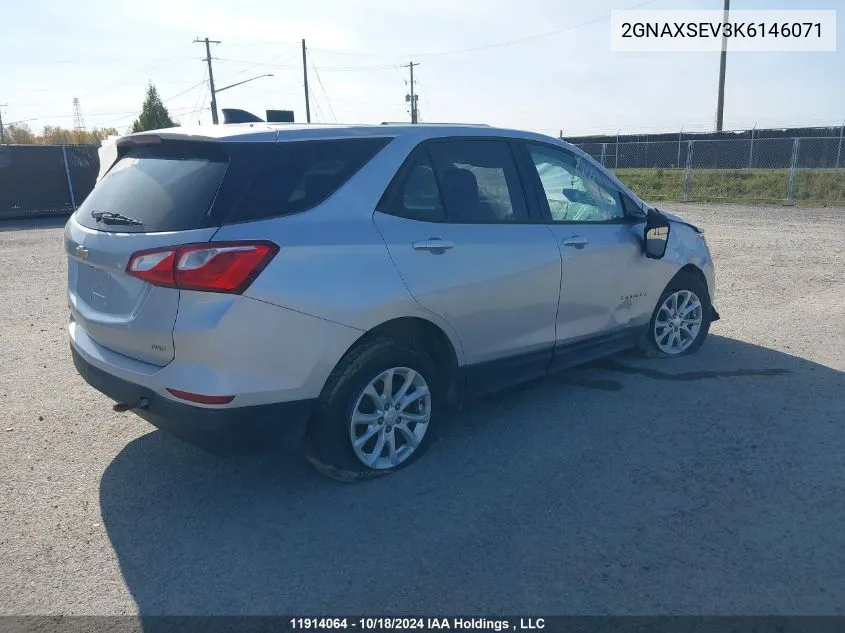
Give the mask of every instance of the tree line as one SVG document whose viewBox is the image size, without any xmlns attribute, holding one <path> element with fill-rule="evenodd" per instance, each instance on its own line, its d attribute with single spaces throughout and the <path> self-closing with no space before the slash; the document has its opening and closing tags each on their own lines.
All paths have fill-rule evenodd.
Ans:
<svg viewBox="0 0 845 633">
<path fill-rule="evenodd" d="M 116 128 L 96 128 L 88 130 L 75 130 L 52 125 L 44 126 L 41 132 L 34 131 L 25 123 L 13 123 L 4 128 L 4 142 L 8 144 L 22 144 L 57 145 L 65 143 L 72 144 L 94 144 L 99 145 L 104 138 L 118 134 Z"/>
<path fill-rule="evenodd" d="M 39 132 L 33 131 L 26 122 L 11 124 L 5 127 L 3 137 L 0 142 L 12 144 L 58 145 L 63 143 L 72 144 L 89 144 L 100 145 L 103 139 L 119 134 L 115 127 L 107 127 L 78 130 L 64 128 L 60 126 L 47 125 Z M 133 123 L 131 132 L 137 132 L 174 127 L 180 125 L 172 119 L 157 90 L 151 82 L 148 86 L 146 96 L 139 116 Z"/>
</svg>

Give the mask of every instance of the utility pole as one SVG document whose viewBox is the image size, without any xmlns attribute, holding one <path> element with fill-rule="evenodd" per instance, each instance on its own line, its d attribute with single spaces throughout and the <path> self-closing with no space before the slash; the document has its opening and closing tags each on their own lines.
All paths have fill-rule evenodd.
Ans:
<svg viewBox="0 0 845 633">
<path fill-rule="evenodd" d="M 6 143 L 5 142 L 5 135 L 3 123 L 2 118 L 2 107 L 6 107 L 8 105 L 6 104 L 0 104 L 0 144 Z"/>
<path fill-rule="evenodd" d="M 307 67 L 306 46 L 305 38 L 301 40 L 302 53 L 303 75 L 306 116 L 306 120 L 309 124 L 311 122 L 310 107 L 309 96 Z"/>
<path fill-rule="evenodd" d="M 729 20 L 730 0 L 724 0 L 723 19 L 723 29 L 722 44 L 720 56 L 720 68 L 718 94 L 716 120 L 716 131 L 721 132 L 723 128 L 724 94 L 726 66 L 727 40 L 724 34 L 725 25 Z"/>
<path fill-rule="evenodd" d="M 212 57 L 210 51 L 210 43 L 220 44 L 220 41 L 210 40 L 207 37 L 202 40 L 198 38 L 195 38 L 194 43 L 204 43 L 205 45 L 207 56 L 203 61 L 207 61 L 208 67 L 211 111 L 213 124 L 218 124 L 218 119 L 216 95 L 213 76 L 212 63 Z"/>
<path fill-rule="evenodd" d="M 410 70 L 410 94 L 406 94 L 406 102 L 410 103 L 411 124 L 418 124 L 418 111 L 417 104 L 419 95 L 415 94 L 414 67 L 420 64 L 412 61 L 402 67 L 408 67 Z"/>
</svg>

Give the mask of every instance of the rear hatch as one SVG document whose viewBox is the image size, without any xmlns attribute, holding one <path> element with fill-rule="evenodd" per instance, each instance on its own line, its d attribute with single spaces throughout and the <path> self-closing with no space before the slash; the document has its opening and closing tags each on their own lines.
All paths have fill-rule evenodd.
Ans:
<svg viewBox="0 0 845 633">
<path fill-rule="evenodd" d="M 174 358 L 173 333 L 179 302 L 179 289 L 151 285 L 125 273 L 131 255 L 137 251 L 175 245 L 209 241 L 219 226 L 210 216 L 210 209 L 227 169 L 229 160 L 218 142 L 163 141 L 151 136 L 151 143 L 121 147 L 119 160 L 97 185 L 68 223 L 65 234 L 65 247 L 68 257 L 68 300 L 72 316 L 94 341 L 111 350 L 148 363 L 164 366 Z"/>
<path fill-rule="evenodd" d="M 240 293 L 274 256 L 280 246 L 260 241 L 264 234 L 260 226 L 252 226 L 258 241 L 221 242 L 219 238 L 198 257 L 184 259 L 185 245 L 209 243 L 223 224 L 250 223 L 305 211 L 324 202 L 391 139 L 376 137 L 269 142 L 224 142 L 145 135 L 128 137 L 118 143 L 118 159 L 67 224 L 65 246 L 69 261 L 68 295 L 71 315 L 93 340 L 104 347 L 137 360 L 163 366 L 175 358 L 173 334 L 180 302 L 187 299 L 181 289 Z M 156 259 L 157 253 L 147 253 L 144 257 L 152 264 L 141 273 L 126 274 L 128 263 L 137 264 L 139 252 L 181 246 L 174 259 Z M 177 259 L 180 279 L 170 283 L 155 276 L 158 261 L 169 271 Z M 215 280 L 202 272 L 214 268 Z M 246 277 L 234 281 L 235 273 Z M 275 139 L 275 133 L 261 138 Z"/>
</svg>

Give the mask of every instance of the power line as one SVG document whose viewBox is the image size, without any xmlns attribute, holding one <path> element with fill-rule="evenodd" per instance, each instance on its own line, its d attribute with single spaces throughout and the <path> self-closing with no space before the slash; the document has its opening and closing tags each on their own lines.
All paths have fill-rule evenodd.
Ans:
<svg viewBox="0 0 845 633">
<path fill-rule="evenodd" d="M 530 36 L 482 46 L 455 50 L 420 54 L 414 55 L 417 57 L 428 57 L 468 53 L 504 47 L 545 38 L 560 34 L 568 31 L 584 27 L 610 18 L 610 14 L 606 14 L 601 16 L 572 25 L 558 29 Z M 630 11 L 655 2 L 657 0 L 647 0 L 622 10 L 626 11 Z"/>
<path fill-rule="evenodd" d="M 266 61 L 259 64 L 252 66 L 248 66 L 238 72 L 240 73 L 246 72 L 252 68 L 260 67 L 272 60 L 283 60 L 288 61 L 288 58 L 294 57 L 297 51 L 295 49 L 294 51 L 290 51 L 276 55 L 267 59 Z"/>
<path fill-rule="evenodd" d="M 291 91 L 282 91 L 275 89 L 262 88 L 262 87 L 254 85 L 246 86 L 245 85 L 244 89 L 251 90 L 273 95 L 278 96 L 288 97 L 301 94 L 301 90 Z M 218 94 L 219 94 L 220 90 L 217 90 Z"/>
<path fill-rule="evenodd" d="M 125 113 L 121 116 L 99 124 L 99 127 L 104 128 L 119 125 L 121 121 L 135 119 L 139 113 L 138 109 Z M 186 107 L 174 108 L 168 109 L 168 112 L 175 117 L 179 118 L 180 117 L 188 114 L 193 109 L 190 105 Z M 208 109 L 204 107 L 197 112 L 202 112 Z"/>
<path fill-rule="evenodd" d="M 337 123 L 337 118 L 333 109 L 331 102 L 322 82 L 318 71 L 313 61 L 313 55 L 310 60 L 311 62 L 311 67 L 314 72 L 317 79 L 320 87 L 323 92 L 325 99 L 333 118 L 334 122 Z"/>
<path fill-rule="evenodd" d="M 61 119 L 72 118 L 74 114 L 62 114 L 58 115 L 35 117 L 11 122 L 7 125 L 13 125 L 48 119 Z M 137 112 L 135 109 L 134 111 L 110 112 L 89 114 L 89 117 L 106 116 L 118 114 L 133 114 Z"/>
<path fill-rule="evenodd" d="M 54 115 L 35 117 L 11 122 L 6 125 L 12 125 L 48 119 L 64 119 L 73 118 L 74 114 L 62 114 L 58 115 Z M 98 117 L 114 115 L 125 115 L 116 120 L 116 121 L 131 115 L 137 115 L 139 111 L 137 108 L 130 111 L 116 111 L 93 113 L 88 114 L 88 119 Z M 189 106 L 187 107 L 172 109 L 171 111 L 176 112 L 189 110 L 193 109 Z M 98 124 L 101 126 L 108 125 L 111 121 Z"/>
<path fill-rule="evenodd" d="M 294 55 L 298 52 L 298 47 L 293 50 L 289 50 L 272 56 L 263 61 L 253 61 L 218 57 L 214 60 L 225 64 L 242 65 L 248 67 L 240 72 L 246 72 L 247 69 L 271 65 L 278 68 L 299 68 L 295 65 L 283 65 L 278 63 L 278 60 L 286 60 Z"/>
<path fill-rule="evenodd" d="M 206 90 L 202 91 L 202 99 L 201 104 L 199 108 L 194 110 L 191 115 L 191 119 L 194 119 L 200 113 L 210 109 L 206 107 L 206 100 L 210 93 L 206 86 Z M 198 125 L 200 120 L 197 120 Z"/>
<path fill-rule="evenodd" d="M 379 102 L 363 100 L 340 98 L 334 97 L 333 101 L 337 102 L 359 104 L 366 105 L 389 106 L 404 106 L 406 102 L 389 102 L 385 101 L 383 102 Z"/>
<path fill-rule="evenodd" d="M 430 57 L 469 53 L 504 47 L 549 37 L 596 23 L 610 18 L 612 14 L 605 14 L 595 18 L 554 30 L 520 38 L 469 48 L 442 51 L 414 53 L 411 57 Z M 376 54 L 324 49 L 312 49 L 331 54 L 365 57 L 385 58 L 402 56 L 407 54 Z M 657 1 L 658 0 L 645 0 L 622 11 L 629 11 L 637 9 Z"/>
<path fill-rule="evenodd" d="M 206 93 L 207 95 L 208 89 L 207 91 L 208 86 L 206 80 L 205 70 L 203 73 L 203 79 L 202 83 L 204 84 L 206 89 L 202 90 L 198 93 L 198 97 L 195 103 L 194 109 L 192 112 L 191 116 L 192 120 L 195 117 L 200 106 L 200 103 L 203 102 L 203 107 Z"/>
<path fill-rule="evenodd" d="M 205 78 L 200 82 L 193 85 L 189 88 L 177 94 L 162 100 L 162 103 L 167 103 L 205 84 L 206 83 Z M 113 124 L 126 118 L 129 116 L 136 116 L 140 113 L 137 109 L 130 112 L 122 113 L 124 116 L 99 124 L 102 127 Z M 180 108 L 170 108 L 169 112 L 174 113 L 191 110 L 190 106 L 186 107 Z"/>
<path fill-rule="evenodd" d="M 322 110 L 317 99 L 317 95 L 310 89 L 311 99 L 312 103 L 313 102 L 316 112 L 315 114 L 319 115 L 320 119 L 323 119 L 324 117 Z"/>
<path fill-rule="evenodd" d="M 82 87 L 74 86 L 60 87 L 52 86 L 44 88 L 33 88 L 20 91 L 21 92 L 42 92 L 47 91 L 54 92 L 58 90 L 72 90 L 86 98 L 90 99 L 110 89 L 122 87 L 133 87 L 137 86 L 137 82 L 131 83 L 121 83 L 129 77 L 121 79 L 118 83 L 106 85 Z M 133 78 L 145 75 L 159 69 L 165 64 L 171 64 L 175 61 L 183 61 L 181 58 L 171 57 L 169 58 L 157 58 L 156 62 L 165 62 L 145 66 L 143 70 L 132 75 Z M 187 48 L 190 44 L 180 46 L 172 52 L 174 56 L 180 53 Z M 36 104 L 33 105 L 46 105 L 50 103 L 57 103 L 62 102 L 57 100 L 52 102 Z M 78 92 L 92 90 L 98 92 Z M 161 82 L 164 83 L 182 83 L 180 82 Z"/>
<path fill-rule="evenodd" d="M 356 66 L 339 66 L 335 67 L 329 66 L 323 66 L 322 68 L 324 72 L 355 72 L 377 70 L 389 70 L 395 68 L 396 64 L 380 64 L 378 65 Z"/>
<path fill-rule="evenodd" d="M 206 80 L 204 77 L 203 80 L 178 93 L 177 94 L 162 100 L 162 103 L 167 103 L 181 96 L 190 92 L 200 86 L 206 84 Z"/>
<path fill-rule="evenodd" d="M 135 81 L 131 83 L 124 83 L 83 87 L 73 86 L 54 86 L 50 88 L 35 88 L 18 91 L 22 93 L 33 92 L 53 92 L 65 90 L 83 91 L 90 90 L 104 91 L 113 88 L 137 87 L 139 82 Z M 49 103 L 57 103 L 65 101 L 63 100 L 56 100 L 51 102 L 21 103 L 15 102 L 15 105 L 20 106 L 43 105 Z M 185 81 L 175 80 L 166 80 L 168 81 L 156 82 L 157 85 L 178 84 L 183 84 Z M 85 97 L 90 98 L 98 93 L 91 93 L 79 92 Z M 146 73 L 138 73 L 141 75 Z"/>
<path fill-rule="evenodd" d="M 251 67 L 258 67 L 265 66 L 269 68 L 288 69 L 298 69 L 300 66 L 293 64 L 278 64 L 253 60 L 244 60 L 228 58 L 215 58 L 215 60 L 224 63 L 239 65 L 245 65 Z M 396 64 L 378 64 L 374 65 L 354 66 L 322 66 L 321 69 L 325 72 L 352 72 L 372 70 L 385 70 L 395 68 Z"/>
<path fill-rule="evenodd" d="M 54 65 L 73 64 L 77 65 L 86 64 L 124 64 L 133 60 L 108 57 L 109 58 L 87 59 L 74 59 L 52 60 L 35 60 L 31 61 L 27 60 L 26 65 Z M 158 58 L 145 58 L 143 62 L 166 62 L 170 63 L 174 61 L 187 61 L 193 58 L 182 58 L 178 59 L 171 57 L 160 57 Z M 177 52 L 182 50 L 182 46 Z"/>
</svg>

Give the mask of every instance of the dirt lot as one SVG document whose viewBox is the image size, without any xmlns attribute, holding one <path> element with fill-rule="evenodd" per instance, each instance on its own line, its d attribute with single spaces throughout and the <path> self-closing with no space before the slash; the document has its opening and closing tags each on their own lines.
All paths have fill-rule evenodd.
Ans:
<svg viewBox="0 0 845 633">
<path fill-rule="evenodd" d="M 0 226 L 0 614 L 360 613 L 844 614 L 845 605 L 845 209 L 673 206 L 704 228 L 717 260 L 717 304 L 722 316 L 699 354 L 675 362 L 645 361 L 628 354 L 487 399 L 456 416 L 424 460 L 394 477 L 350 487 L 323 480 L 299 460 L 248 459 L 220 460 L 170 439 L 130 414 L 113 414 L 108 400 L 85 385 L 72 368 L 66 341 L 65 265 L 57 222 Z"/>
</svg>

